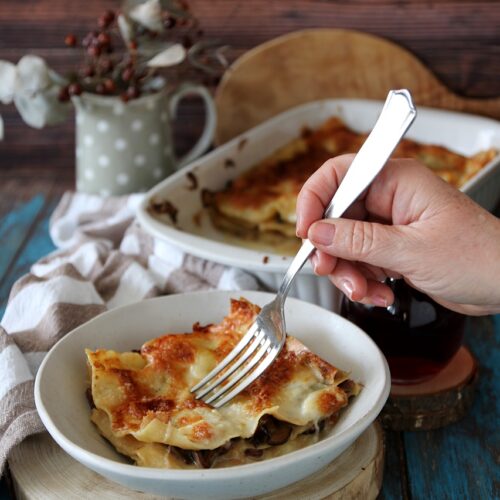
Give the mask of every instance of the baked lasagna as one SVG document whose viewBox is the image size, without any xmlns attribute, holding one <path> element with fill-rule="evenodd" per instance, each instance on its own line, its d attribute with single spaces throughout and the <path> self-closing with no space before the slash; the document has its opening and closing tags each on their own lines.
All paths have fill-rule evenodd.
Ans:
<svg viewBox="0 0 500 500">
<path fill-rule="evenodd" d="M 92 409 L 91 418 L 101 434 L 121 453 L 131 458 L 137 465 L 164 468 L 202 468 L 232 466 L 277 456 L 313 443 L 336 423 L 341 409 L 348 404 L 349 398 L 358 394 L 360 386 L 345 373 L 323 360 L 293 337 L 287 337 L 286 344 L 272 366 L 235 398 L 218 410 L 195 398 L 189 390 L 230 352 L 255 319 L 260 308 L 244 299 L 231 300 L 230 312 L 220 323 L 203 326 L 197 323 L 190 334 L 167 334 L 147 342 L 137 351 L 121 353 L 109 350 L 86 351 L 91 380 L 89 394 Z"/>
<path fill-rule="evenodd" d="M 296 207 L 296 198 L 303 184 L 327 159 L 341 154 L 357 152 L 367 137 L 350 129 L 338 117 L 333 117 L 316 130 L 304 130 L 301 137 L 297 138 L 234 180 L 223 190 L 216 192 L 203 192 L 203 202 L 209 211 L 211 220 L 217 228 L 240 238 L 273 244 L 286 239 L 295 239 Z M 392 157 L 409 157 L 418 159 L 446 181 L 457 187 L 461 186 L 494 158 L 497 152 L 492 149 L 481 152 L 471 157 L 465 157 L 440 146 L 421 144 L 408 139 L 402 139 Z"/>
</svg>

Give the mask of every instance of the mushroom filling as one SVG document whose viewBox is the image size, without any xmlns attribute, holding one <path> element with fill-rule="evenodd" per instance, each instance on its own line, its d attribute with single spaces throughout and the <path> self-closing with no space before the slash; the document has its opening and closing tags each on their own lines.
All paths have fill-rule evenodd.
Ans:
<svg viewBox="0 0 500 500">
<path fill-rule="evenodd" d="M 170 450 L 187 465 L 195 465 L 201 468 L 211 468 L 218 456 L 228 452 L 232 445 L 231 441 L 222 446 L 211 450 L 187 450 L 174 446 L 170 446 Z"/>
<path fill-rule="evenodd" d="M 293 427 L 291 424 L 278 420 L 270 415 L 264 415 L 259 421 L 254 435 L 250 438 L 250 442 L 256 447 L 266 444 L 269 445 L 281 445 L 288 441 L 292 432 Z"/>
<path fill-rule="evenodd" d="M 265 448 L 258 447 L 275 446 L 285 444 L 290 439 L 294 427 L 293 424 L 281 421 L 270 415 L 264 415 L 259 421 L 255 432 L 252 437 L 245 440 L 249 446 L 244 452 L 245 456 L 257 459 L 262 457 Z M 172 452 L 187 465 L 195 465 L 202 468 L 211 468 L 219 456 L 228 452 L 238 439 L 236 438 L 219 447 L 212 450 L 188 450 L 173 446 L 169 447 Z M 312 434 L 322 431 L 325 425 L 325 421 L 321 421 L 316 425 L 312 425 L 300 434 Z"/>
</svg>

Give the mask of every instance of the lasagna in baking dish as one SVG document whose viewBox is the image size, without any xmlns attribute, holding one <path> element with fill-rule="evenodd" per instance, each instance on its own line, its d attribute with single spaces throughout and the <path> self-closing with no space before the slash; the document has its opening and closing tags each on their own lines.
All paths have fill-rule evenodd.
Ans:
<svg viewBox="0 0 500 500">
<path fill-rule="evenodd" d="M 224 189 L 217 192 L 203 192 L 204 203 L 208 208 L 212 222 L 218 228 L 241 238 L 273 244 L 287 238 L 295 238 L 295 212 L 297 195 L 308 177 L 329 158 L 346 153 L 354 153 L 358 151 L 368 135 L 357 133 L 350 129 L 337 117 L 333 117 L 316 130 L 304 130 L 301 137 L 294 140 L 237 178 Z M 497 153 L 494 149 L 481 152 L 469 158 L 460 155 L 440 146 L 421 144 L 408 139 L 403 139 L 393 154 L 394 157 L 412 157 L 418 159 L 446 181 L 457 187 L 462 185 L 495 157 Z"/>
<path fill-rule="evenodd" d="M 323 360 L 293 337 L 288 337 L 285 346 L 272 366 L 239 395 L 221 408 L 216 409 L 199 400 L 195 400 L 189 389 L 226 356 L 253 322 L 260 308 L 244 299 L 231 301 L 231 311 L 220 323 L 203 326 L 196 323 L 190 334 L 168 334 L 146 342 L 139 351 L 121 353 L 109 350 L 86 351 L 91 374 L 90 399 L 92 407 L 91 419 L 105 438 L 121 453 L 131 458 L 137 465 L 168 468 L 202 468 L 232 466 L 281 455 L 315 442 L 337 421 L 341 409 L 348 405 L 349 398 L 358 394 L 360 386 L 349 378 L 348 374 Z"/>
</svg>

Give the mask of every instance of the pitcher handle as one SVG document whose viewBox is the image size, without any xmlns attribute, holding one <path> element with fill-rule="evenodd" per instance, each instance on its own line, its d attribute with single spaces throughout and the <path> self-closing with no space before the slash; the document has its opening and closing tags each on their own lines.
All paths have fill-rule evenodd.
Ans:
<svg viewBox="0 0 500 500">
<path fill-rule="evenodd" d="M 196 94 L 202 98 L 205 106 L 205 119 L 204 128 L 198 140 L 191 150 L 179 159 L 175 160 L 177 170 L 200 156 L 209 148 L 213 140 L 216 126 L 216 111 L 213 99 L 207 88 L 201 85 L 185 83 L 172 93 L 169 100 L 169 115 L 171 120 L 175 119 L 179 102 L 187 95 Z"/>
</svg>

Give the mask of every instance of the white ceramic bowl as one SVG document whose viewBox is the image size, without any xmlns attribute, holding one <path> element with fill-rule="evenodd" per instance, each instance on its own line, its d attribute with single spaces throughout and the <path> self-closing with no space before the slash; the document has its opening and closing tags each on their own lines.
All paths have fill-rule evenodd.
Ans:
<svg viewBox="0 0 500 500">
<path fill-rule="evenodd" d="M 286 303 L 286 319 L 289 332 L 327 360 L 342 369 L 350 371 L 352 378 L 364 385 L 363 390 L 351 403 L 329 435 L 316 444 L 284 456 L 253 464 L 212 470 L 170 470 L 138 467 L 128 464 L 99 434 L 90 420 L 90 410 L 85 394 L 87 386 L 87 372 L 84 348 L 126 350 L 138 348 L 147 340 L 168 332 L 190 332 L 194 322 L 199 320 L 203 324 L 220 321 L 229 311 L 229 298 L 243 296 L 260 305 L 267 303 L 273 296 L 262 292 L 226 292 L 217 291 L 174 295 L 143 301 L 107 312 L 79 327 L 59 341 L 49 352 L 38 371 L 35 384 L 35 399 L 37 408 L 44 425 L 58 444 L 75 459 L 103 476 L 136 490 L 178 498 L 226 499 L 254 496 L 268 492 L 300 480 L 328 464 L 350 445 L 373 421 L 382 409 L 390 391 L 390 376 L 385 358 L 370 338 L 356 326 L 339 316 L 315 305 L 295 299 L 288 299 Z"/>
<path fill-rule="evenodd" d="M 195 218 L 202 210 L 200 191 L 203 187 L 210 190 L 221 190 L 227 183 L 286 143 L 299 135 L 304 126 L 316 128 L 331 116 L 339 116 L 351 128 L 360 132 L 367 132 L 372 128 L 382 107 L 383 102 L 355 99 L 331 99 L 305 104 L 285 112 L 244 133 L 166 179 L 152 189 L 146 196 L 138 211 L 138 220 L 148 232 L 175 245 L 188 253 L 216 262 L 250 271 L 271 290 L 276 290 L 291 259 L 268 251 L 259 251 L 229 243 L 225 235 L 213 228 L 207 216 Z M 422 107 L 418 107 L 416 120 L 406 136 L 423 143 L 438 144 L 464 155 L 471 155 L 479 151 L 493 147 L 500 150 L 500 122 L 482 117 Z M 317 278 L 308 263 L 292 285 L 290 295 L 312 302 L 337 311 L 339 294 L 326 278 Z M 492 210 L 500 199 L 500 155 L 466 184 L 462 190 L 487 209 Z M 148 205 L 151 198 L 167 199 L 179 209 L 176 227 L 168 219 L 160 220 L 148 212 Z M 194 174 L 198 182 L 198 189 L 193 190 L 188 173 Z M 234 162 L 234 167 L 228 168 L 225 162 L 228 158 Z"/>
</svg>

